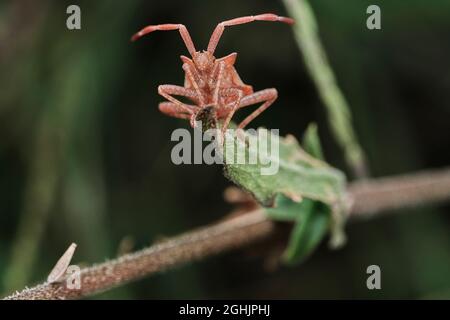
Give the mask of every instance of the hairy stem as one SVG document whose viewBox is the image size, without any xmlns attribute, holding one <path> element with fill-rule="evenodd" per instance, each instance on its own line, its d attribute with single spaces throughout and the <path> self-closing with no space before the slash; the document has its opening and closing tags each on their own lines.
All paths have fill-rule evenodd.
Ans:
<svg viewBox="0 0 450 320">
<path fill-rule="evenodd" d="M 186 233 L 136 252 L 81 270 L 80 289 L 69 289 L 65 278 L 55 283 L 44 283 L 32 288 L 23 290 L 5 299 L 75 299 L 95 294 L 160 271 L 189 262 L 197 260 L 232 249 L 236 249 L 269 238 L 275 229 L 276 224 L 267 218 L 263 209 L 258 209 L 249 213 Z M 351 218 L 359 218 L 377 214 L 386 210 L 411 207 L 421 204 L 428 204 L 450 200 L 450 168 L 441 170 L 426 171 L 408 175 L 377 179 L 351 184 L 348 189 L 351 206 L 350 214 Z"/>
</svg>

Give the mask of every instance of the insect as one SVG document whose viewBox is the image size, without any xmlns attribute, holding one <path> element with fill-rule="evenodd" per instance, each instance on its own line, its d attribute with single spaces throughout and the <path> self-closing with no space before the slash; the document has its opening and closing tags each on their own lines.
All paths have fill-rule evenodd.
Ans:
<svg viewBox="0 0 450 320">
<path fill-rule="evenodd" d="M 238 129 L 243 129 L 254 119 L 271 105 L 276 99 L 278 94 L 276 89 L 272 88 L 254 92 L 252 86 L 245 84 L 241 79 L 234 66 L 238 53 L 232 53 L 219 59 L 215 58 L 214 53 L 221 37 L 226 27 L 258 21 L 269 21 L 293 24 L 293 19 L 268 13 L 259 15 L 240 17 L 219 23 L 212 34 L 206 51 L 197 51 L 186 27 L 181 24 L 170 24 L 150 25 L 144 28 L 132 37 L 132 42 L 153 31 L 161 31 L 178 30 L 192 58 L 181 55 L 181 59 L 183 63 L 182 67 L 185 73 L 184 86 L 180 86 L 168 84 L 158 86 L 158 93 L 168 100 L 159 104 L 159 111 L 170 116 L 190 120 L 191 126 L 195 128 L 199 115 L 207 113 L 216 121 L 222 120 L 222 134 L 224 134 L 233 116 L 237 110 L 249 106 L 262 103 L 259 107 L 238 124 Z M 193 104 L 188 104 L 181 101 L 176 96 L 185 98 Z"/>
</svg>

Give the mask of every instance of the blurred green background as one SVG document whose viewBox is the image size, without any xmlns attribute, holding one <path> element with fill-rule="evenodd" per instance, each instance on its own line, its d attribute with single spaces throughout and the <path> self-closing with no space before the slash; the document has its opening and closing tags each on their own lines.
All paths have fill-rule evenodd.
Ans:
<svg viewBox="0 0 450 320">
<path fill-rule="evenodd" d="M 0 5 L 0 295 L 43 280 L 71 241 L 79 244 L 74 262 L 84 265 L 115 257 L 120 250 L 141 248 L 163 237 L 174 235 L 221 218 L 232 208 L 223 201 L 223 189 L 231 184 L 223 177 L 220 166 L 174 166 L 170 160 L 170 133 L 178 127 L 189 127 L 187 122 L 159 114 L 157 88 L 159 84 L 183 84 L 180 54 L 188 54 L 177 32 L 155 33 L 135 43 L 128 41 L 131 35 L 145 25 L 171 22 L 186 24 L 198 49 L 204 48 L 215 25 L 220 21 L 244 15 L 271 12 L 287 15 L 281 1 L 245 0 L 209 1 L 196 0 L 176 1 L 61 1 L 1 0 Z M 322 40 L 339 83 L 351 107 L 358 137 L 367 154 L 372 176 L 382 176 L 450 165 L 450 2 L 446 0 L 373 1 L 359 0 L 313 0 L 312 6 L 317 16 Z M 248 249 L 226 254 L 142 280 L 100 295 L 95 298 L 450 298 L 450 206 L 421 208 L 353 224 L 348 227 L 349 244 L 340 251 L 331 251 L 324 245 L 303 265 L 270 272 L 264 268 L 263 258 Z M 323 105 L 307 72 L 290 28 L 282 24 L 257 23 L 227 29 L 217 51 L 218 57 L 238 51 L 237 68 L 243 80 L 258 89 L 276 87 L 280 97 L 273 106 L 254 121 L 250 126 L 264 126 L 300 137 L 310 121 L 317 121 L 327 160 L 335 166 L 347 171 L 342 152 L 331 135 Z M 376 3 L 382 8 L 382 31 L 371 31 L 366 28 L 366 7 Z M 66 28 L 66 7 L 78 3 L 82 12 L 82 30 L 72 32 Z M 366 287 L 366 267 L 372 264 L 380 265 L 382 272 L 382 290 L 369 291 Z"/>
</svg>

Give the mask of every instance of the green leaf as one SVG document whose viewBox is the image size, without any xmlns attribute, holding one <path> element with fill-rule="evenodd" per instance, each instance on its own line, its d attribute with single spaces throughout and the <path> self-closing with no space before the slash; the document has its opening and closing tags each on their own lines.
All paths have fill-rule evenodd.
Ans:
<svg viewBox="0 0 450 320">
<path fill-rule="evenodd" d="M 306 152 L 293 136 L 280 137 L 265 129 L 258 129 L 256 137 L 245 132 L 245 138 L 226 139 L 224 146 L 225 173 L 228 178 L 245 190 L 253 194 L 256 199 L 263 205 L 267 207 L 266 212 L 271 219 L 279 221 L 291 221 L 295 223 L 287 248 L 282 259 L 287 263 L 294 263 L 302 261 L 316 248 L 327 232 L 331 231 L 331 244 L 336 247 L 343 244 L 345 238 L 343 231 L 346 209 L 345 205 L 346 179 L 342 172 L 330 166 L 320 159 L 323 155 L 316 125 L 310 125 L 307 130 L 303 139 Z M 246 150 L 245 163 L 236 163 L 237 157 L 231 151 Z M 263 168 L 272 167 L 279 169 L 269 174 L 263 174 Z M 269 152 L 264 152 L 258 148 L 261 143 L 267 143 Z M 256 163 L 249 163 L 248 159 L 257 159 Z"/>
<path fill-rule="evenodd" d="M 291 233 L 289 243 L 283 255 L 283 261 L 288 264 L 297 264 L 302 262 L 315 250 L 329 230 L 331 216 L 329 207 L 326 206 L 318 202 L 310 200 L 304 200 L 311 204 L 310 205 L 302 207 L 302 211 L 300 212 L 299 219 L 295 225 Z"/>
<path fill-rule="evenodd" d="M 275 200 L 275 204 L 273 208 L 266 208 L 266 212 L 271 219 L 278 221 L 294 221 L 295 223 L 291 233 L 288 245 L 283 255 L 283 261 L 287 264 L 297 264 L 305 260 L 319 244 L 328 231 L 330 226 L 331 215 L 329 207 L 320 202 L 308 199 L 304 199 L 301 203 L 295 202 L 284 196 L 278 195 Z"/>
<path fill-rule="evenodd" d="M 247 145 L 239 138 L 225 140 L 225 150 L 246 149 L 248 155 L 258 159 L 257 164 L 235 164 L 235 159 L 231 159 L 225 151 L 224 155 L 226 176 L 235 183 L 254 195 L 259 202 L 266 206 L 272 206 L 276 194 L 280 193 L 294 200 L 299 201 L 303 198 L 307 198 L 320 201 L 332 205 L 340 202 L 344 197 L 346 179 L 342 172 L 315 158 L 302 149 L 296 139 L 290 135 L 284 138 L 279 137 L 269 132 L 265 129 L 258 129 L 258 143 L 263 140 L 268 139 L 271 145 L 279 146 L 279 154 L 262 154 L 258 151 L 258 147 L 255 143 Z M 264 175 L 261 169 L 268 168 L 267 162 L 278 169 L 275 175 Z"/>
<path fill-rule="evenodd" d="M 266 212 L 269 217 L 274 220 L 279 221 L 286 221 L 288 222 L 297 221 L 302 212 L 312 209 L 313 201 L 306 199 L 300 202 L 296 202 L 280 194 L 278 194 L 275 199 L 273 207 L 266 208 Z"/>
<path fill-rule="evenodd" d="M 303 137 L 303 145 L 306 151 L 307 152 L 313 156 L 319 159 L 324 159 L 322 148 L 318 134 L 318 131 L 317 126 L 315 123 L 311 123 L 308 127 Z"/>
</svg>

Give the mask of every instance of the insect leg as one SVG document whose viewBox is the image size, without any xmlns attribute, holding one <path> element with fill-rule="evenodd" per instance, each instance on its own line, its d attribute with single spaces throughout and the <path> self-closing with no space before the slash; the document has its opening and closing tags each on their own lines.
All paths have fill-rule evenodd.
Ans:
<svg viewBox="0 0 450 320">
<path fill-rule="evenodd" d="M 223 77 L 225 68 L 225 64 L 224 62 L 220 62 L 219 65 L 219 70 L 215 88 L 214 92 L 213 101 L 215 106 L 218 106 L 219 94 L 219 92 Z"/>
<path fill-rule="evenodd" d="M 199 78 L 199 76 L 195 68 L 192 68 L 190 64 L 186 63 L 184 64 L 183 65 L 183 70 L 185 71 L 186 75 L 194 88 L 198 99 L 199 101 L 200 107 L 204 107 L 205 104 L 205 100 L 203 96 L 197 81 L 195 80 Z"/>
<path fill-rule="evenodd" d="M 236 111 L 240 106 L 242 102 L 243 93 L 242 90 L 241 90 L 234 88 L 230 88 L 222 90 L 221 94 L 224 95 L 235 95 L 236 99 L 231 109 L 227 115 L 223 123 L 222 130 L 222 135 L 224 135 L 233 116 Z"/>
<path fill-rule="evenodd" d="M 265 102 L 261 106 L 256 109 L 239 124 L 238 129 L 243 129 L 254 119 L 271 105 L 277 98 L 278 94 L 276 89 L 272 88 L 273 89 L 267 89 L 256 92 L 243 98 L 242 99 L 239 106 L 239 109 L 248 106 L 262 102 Z"/>
<path fill-rule="evenodd" d="M 158 93 L 169 101 L 175 104 L 182 110 L 186 113 L 191 114 L 194 110 L 198 108 L 197 106 L 189 105 L 182 102 L 175 98 L 174 95 L 178 96 L 182 96 L 190 99 L 194 101 L 198 101 L 198 96 L 194 90 L 188 89 L 180 86 L 172 85 L 160 85 L 158 88 Z"/>
<path fill-rule="evenodd" d="M 169 116 L 182 119 L 190 119 L 192 112 L 187 114 L 185 110 L 180 108 L 177 104 L 170 102 L 163 102 L 159 104 L 159 110 L 163 113 Z"/>
</svg>

